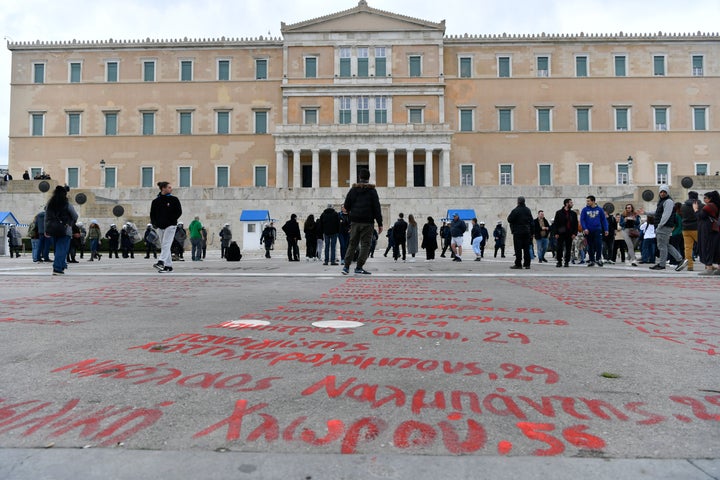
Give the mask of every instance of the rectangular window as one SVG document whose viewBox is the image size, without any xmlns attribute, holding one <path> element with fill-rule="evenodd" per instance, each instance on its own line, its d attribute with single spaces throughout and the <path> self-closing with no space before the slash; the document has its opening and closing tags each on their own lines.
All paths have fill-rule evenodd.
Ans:
<svg viewBox="0 0 720 480">
<path fill-rule="evenodd" d="M 190 59 L 181 61 L 180 76 L 180 81 L 193 81 L 193 63 Z"/>
<path fill-rule="evenodd" d="M 317 78 L 317 57 L 305 57 L 305 78 Z"/>
<path fill-rule="evenodd" d="M 68 135 L 80 135 L 81 113 L 68 113 Z"/>
<path fill-rule="evenodd" d="M 693 130 L 698 131 L 703 131 L 707 130 L 707 109 L 704 107 L 693 107 Z"/>
<path fill-rule="evenodd" d="M 460 131 L 465 132 L 469 132 L 473 131 L 473 109 L 460 109 Z"/>
<path fill-rule="evenodd" d="M 105 135 L 113 136 L 118 134 L 118 114 L 115 112 L 106 112 L 105 115 Z"/>
<path fill-rule="evenodd" d="M 218 60 L 218 81 L 230 81 L 230 60 Z"/>
<path fill-rule="evenodd" d="M 630 129 L 629 114 L 629 108 L 615 108 L 615 123 L 617 131 L 627 131 Z"/>
<path fill-rule="evenodd" d="M 710 166 L 706 163 L 696 163 L 695 166 L 695 175 L 699 176 L 703 176 L 708 175 L 709 167 Z"/>
<path fill-rule="evenodd" d="M 576 108 L 577 126 L 577 131 L 590 131 L 590 112 L 589 108 Z"/>
<path fill-rule="evenodd" d="M 113 83 L 118 82 L 119 76 L 119 65 L 117 61 L 110 61 L 106 63 L 106 82 Z"/>
<path fill-rule="evenodd" d="M 625 185 L 629 184 L 629 168 L 628 164 L 616 164 L 617 182 L 618 185 Z"/>
<path fill-rule="evenodd" d="M 141 167 L 141 180 L 143 188 L 147 188 L 154 187 L 154 172 L 153 167 Z"/>
<path fill-rule="evenodd" d="M 255 128 L 254 133 L 257 134 L 268 134 L 268 111 L 254 111 Z"/>
<path fill-rule="evenodd" d="M 313 109 L 305 109 L 303 110 L 304 116 L 304 124 L 309 125 L 313 125 L 318 123 L 318 113 L 317 109 L 311 108 Z"/>
<path fill-rule="evenodd" d="M 665 71 L 665 55 L 654 55 L 653 58 L 653 75 L 658 76 L 664 76 L 666 72 Z"/>
<path fill-rule="evenodd" d="M 34 63 L 33 66 L 33 83 L 40 84 L 45 82 L 45 63 Z"/>
<path fill-rule="evenodd" d="M 375 98 L 375 124 L 387 124 L 387 96 L 380 96 Z"/>
<path fill-rule="evenodd" d="M 511 68 L 510 57 L 504 56 L 502 57 L 498 57 L 498 77 L 503 78 L 509 78 L 511 75 Z"/>
<path fill-rule="evenodd" d="M 539 186 L 548 186 L 552 185 L 552 166 L 549 164 L 538 164 L 539 182 Z"/>
<path fill-rule="evenodd" d="M 340 69 L 339 76 L 343 78 L 349 78 L 351 75 L 351 49 L 347 47 L 341 47 L 340 50 L 340 62 L 339 67 Z"/>
<path fill-rule="evenodd" d="M 472 78 L 472 57 L 460 57 L 460 78 Z"/>
<path fill-rule="evenodd" d="M 624 77 L 627 75 L 626 56 L 624 55 L 615 55 L 614 58 L 614 72 L 616 77 Z"/>
<path fill-rule="evenodd" d="M 579 164 L 577 172 L 578 172 L 578 185 L 591 185 L 591 169 L 589 164 Z"/>
<path fill-rule="evenodd" d="M 255 79 L 268 79 L 268 63 L 267 59 L 256 59 L 255 64 L 256 62 L 256 72 Z"/>
<path fill-rule="evenodd" d="M 663 164 L 656 164 L 656 184 L 660 185 L 665 184 L 669 184 L 669 172 L 670 168 L 669 164 Z"/>
<path fill-rule="evenodd" d="M 351 124 L 351 97 L 339 97 L 339 124 Z"/>
<path fill-rule="evenodd" d="M 576 77 L 588 77 L 588 56 L 575 56 L 576 64 Z"/>
<path fill-rule="evenodd" d="M 77 62 L 70 62 L 70 77 L 69 79 L 70 83 L 79 83 L 81 80 L 81 63 Z"/>
<path fill-rule="evenodd" d="M 71 188 L 79 188 L 79 168 L 75 167 L 68 167 L 67 170 L 67 185 Z"/>
<path fill-rule="evenodd" d="M 217 134 L 230 134 L 230 111 L 218 111 L 216 113 L 217 121 L 216 119 L 217 129 Z"/>
<path fill-rule="evenodd" d="M 375 47 L 375 77 L 383 77 L 387 76 L 386 63 L 386 47 Z"/>
<path fill-rule="evenodd" d="M 409 111 L 409 123 L 416 124 L 422 124 L 423 122 L 423 109 L 419 108 L 410 108 Z"/>
<path fill-rule="evenodd" d="M 255 166 L 254 171 L 254 187 L 267 187 L 267 166 Z"/>
<path fill-rule="evenodd" d="M 142 112 L 142 135 L 154 135 L 155 113 L 153 112 Z"/>
<path fill-rule="evenodd" d="M 229 187 L 229 167 L 225 166 L 216 166 L 216 175 L 217 179 L 216 182 L 216 187 Z"/>
<path fill-rule="evenodd" d="M 474 183 L 473 164 L 465 164 L 460 166 L 460 186 L 472 186 Z"/>
<path fill-rule="evenodd" d="M 421 65 L 421 60 L 422 60 L 421 56 L 409 56 L 409 75 L 412 77 L 420 77 L 422 72 Z"/>
<path fill-rule="evenodd" d="M 357 49 L 357 53 L 358 57 L 357 62 L 358 71 L 357 76 L 361 78 L 367 78 L 369 75 L 369 49 L 364 47 Z"/>
<path fill-rule="evenodd" d="M 551 131 L 551 109 L 547 108 L 537 108 L 537 130 L 543 132 L 547 132 Z"/>
<path fill-rule="evenodd" d="M 509 164 L 502 164 L 499 166 L 500 170 L 500 185 L 513 185 L 513 166 Z"/>
<path fill-rule="evenodd" d="M 191 167 L 179 167 L 179 187 L 191 187 Z"/>
<path fill-rule="evenodd" d="M 188 135 L 192 134 L 192 112 L 179 112 L 179 134 L 184 135 Z"/>
<path fill-rule="evenodd" d="M 155 82 L 155 61 L 143 61 L 143 82 Z"/>
<path fill-rule="evenodd" d="M 664 131 L 668 130 L 668 109 L 664 107 L 655 107 L 654 109 L 655 131 Z"/>
<path fill-rule="evenodd" d="M 105 167 L 104 172 L 105 179 L 104 186 L 106 188 L 116 188 L 117 180 L 117 171 L 116 167 Z"/>
<path fill-rule="evenodd" d="M 31 115 L 31 136 L 44 136 L 44 114 L 40 113 L 35 113 Z"/>
<path fill-rule="evenodd" d="M 499 131 L 503 132 L 507 132 L 512 131 L 512 109 L 499 109 L 498 112 Z"/>
<path fill-rule="evenodd" d="M 365 96 L 361 96 L 357 98 L 357 124 L 369 124 L 369 97 Z"/>
<path fill-rule="evenodd" d="M 35 179 L 39 177 L 43 173 L 43 169 L 39 167 L 31 167 L 30 170 L 30 175 L 31 179 Z"/>
<path fill-rule="evenodd" d="M 549 68 L 549 57 L 545 56 L 539 56 L 536 58 L 537 70 L 537 77 L 547 77 L 550 75 Z"/>
<path fill-rule="evenodd" d="M 692 55 L 692 76 L 704 76 L 704 55 Z"/>
</svg>

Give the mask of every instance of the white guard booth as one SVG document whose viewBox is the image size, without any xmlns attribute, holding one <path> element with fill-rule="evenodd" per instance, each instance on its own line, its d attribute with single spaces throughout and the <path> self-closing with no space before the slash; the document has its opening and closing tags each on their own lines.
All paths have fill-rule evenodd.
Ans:
<svg viewBox="0 0 720 480">
<path fill-rule="evenodd" d="M 268 210 L 243 210 L 240 217 L 240 221 L 242 224 L 242 250 L 259 250 L 264 249 L 260 241 L 263 229 L 271 220 Z"/>
<path fill-rule="evenodd" d="M 15 225 L 19 227 L 27 227 L 27 224 L 21 224 L 13 214 L 9 211 L 0 211 L 0 256 L 4 256 L 9 255 L 9 240 L 7 236 L 8 234 L 10 225 Z"/>
</svg>

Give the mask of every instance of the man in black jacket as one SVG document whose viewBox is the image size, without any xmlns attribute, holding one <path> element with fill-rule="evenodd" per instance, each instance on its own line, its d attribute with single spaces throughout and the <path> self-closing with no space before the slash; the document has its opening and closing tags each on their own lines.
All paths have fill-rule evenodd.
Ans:
<svg viewBox="0 0 720 480">
<path fill-rule="evenodd" d="M 553 231 L 557 242 L 556 247 L 556 267 L 569 267 L 572 245 L 574 240 L 577 235 L 579 226 L 576 212 L 573 209 L 573 201 L 568 198 L 563 201 L 563 207 L 556 212 L 552 226 Z"/>
<path fill-rule="evenodd" d="M 358 172 L 358 183 L 354 184 L 348 193 L 344 202 L 343 207 L 348 213 L 351 225 L 350 237 L 347 251 L 344 260 L 343 274 L 347 276 L 355 251 L 359 247 L 359 253 L 355 270 L 355 274 L 371 274 L 363 268 L 368 256 L 374 228 L 374 222 L 378 223 L 378 233 L 382 233 L 382 214 L 378 195 L 374 185 L 369 183 L 370 171 L 364 168 Z"/>
<path fill-rule="evenodd" d="M 178 198 L 172 195 L 172 185 L 166 181 L 162 181 L 157 184 L 160 190 L 158 196 L 152 201 L 150 212 L 151 223 L 156 229 L 160 238 L 161 246 L 160 258 L 158 262 L 153 265 L 160 273 L 165 273 L 172 272 L 172 256 L 171 249 L 174 238 L 178 220 L 182 213 L 182 209 L 181 204 Z"/>
<path fill-rule="evenodd" d="M 301 239 L 301 234 L 299 224 L 297 221 L 297 215 L 293 213 L 290 219 L 283 225 L 282 230 L 286 234 L 288 246 L 287 253 L 289 261 L 299 261 L 299 247 L 298 243 Z"/>
<path fill-rule="evenodd" d="M 510 226 L 514 244 L 515 256 L 515 262 L 511 269 L 530 269 L 531 261 L 530 253 L 531 235 L 533 223 L 533 218 L 531 210 L 525 204 L 525 198 L 521 196 L 517 198 L 517 206 L 510 213 L 507 219 Z"/>
<path fill-rule="evenodd" d="M 340 217 L 331 204 L 328 204 L 327 207 L 320 216 L 319 222 L 324 241 L 324 265 L 328 265 L 329 261 L 331 265 L 338 265 L 336 258 L 336 247 L 338 236 L 340 229 Z"/>
<path fill-rule="evenodd" d="M 407 240 L 406 238 L 408 225 L 404 218 L 404 214 L 399 212 L 399 217 L 393 226 L 393 257 L 396 262 L 402 253 L 402 260 L 406 262 L 406 244 Z"/>
</svg>

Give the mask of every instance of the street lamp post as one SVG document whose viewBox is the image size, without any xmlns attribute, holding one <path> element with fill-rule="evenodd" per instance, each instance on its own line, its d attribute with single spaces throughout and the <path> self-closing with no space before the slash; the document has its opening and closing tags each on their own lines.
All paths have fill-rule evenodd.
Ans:
<svg viewBox="0 0 720 480">
<path fill-rule="evenodd" d="M 101 173 L 101 187 L 104 187 L 104 181 L 105 167 L 106 163 L 104 159 L 101 159 L 100 163 Z"/>
<path fill-rule="evenodd" d="M 628 172 L 628 185 L 632 185 L 633 181 L 632 172 L 633 163 L 633 159 L 631 155 L 627 158 Z"/>
</svg>

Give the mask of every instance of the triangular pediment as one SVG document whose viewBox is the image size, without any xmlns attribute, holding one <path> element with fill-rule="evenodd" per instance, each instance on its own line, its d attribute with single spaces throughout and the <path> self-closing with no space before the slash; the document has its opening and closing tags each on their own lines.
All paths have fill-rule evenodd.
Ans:
<svg viewBox="0 0 720 480">
<path fill-rule="evenodd" d="M 281 30 L 283 34 L 306 33 L 349 32 L 371 32 L 406 31 L 429 30 L 444 33 L 445 29 L 445 20 L 436 23 L 375 9 L 368 6 L 366 0 L 361 0 L 357 7 L 325 16 L 289 25 L 281 23 Z"/>
</svg>

